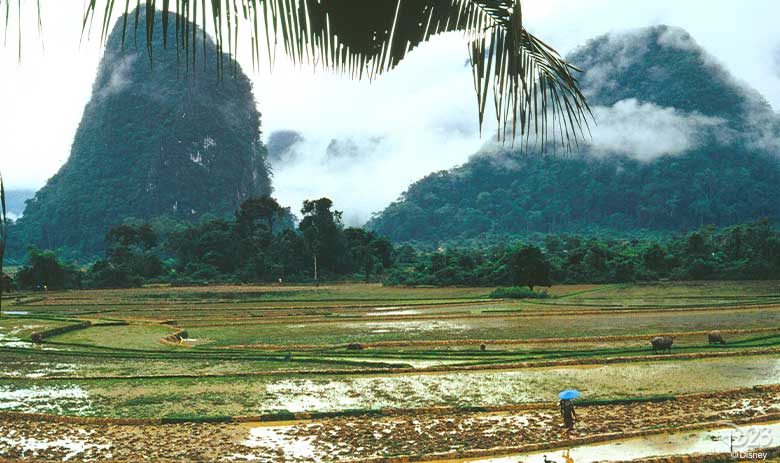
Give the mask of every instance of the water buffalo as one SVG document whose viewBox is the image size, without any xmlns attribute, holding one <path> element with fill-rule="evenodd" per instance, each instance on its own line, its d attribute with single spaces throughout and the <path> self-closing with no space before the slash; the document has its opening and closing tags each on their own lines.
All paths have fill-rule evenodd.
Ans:
<svg viewBox="0 0 780 463">
<path fill-rule="evenodd" d="M 708 343 L 711 344 L 725 344 L 725 341 L 720 331 L 713 331 L 709 333 L 708 334 Z"/>
<path fill-rule="evenodd" d="M 654 354 L 657 354 L 659 350 L 662 354 L 665 350 L 666 351 L 671 354 L 671 348 L 673 343 L 673 339 L 668 336 L 659 336 L 651 338 L 651 342 Z"/>
</svg>

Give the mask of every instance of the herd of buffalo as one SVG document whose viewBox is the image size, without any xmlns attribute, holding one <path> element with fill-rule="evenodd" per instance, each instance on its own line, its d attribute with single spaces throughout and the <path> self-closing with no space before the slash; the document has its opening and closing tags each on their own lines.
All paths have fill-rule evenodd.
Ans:
<svg viewBox="0 0 780 463">
<path fill-rule="evenodd" d="M 656 336 L 651 339 L 651 343 L 654 354 L 666 352 L 671 354 L 671 349 L 673 342 L 673 338 L 669 336 Z M 708 334 L 708 344 L 725 344 L 725 341 L 720 331 L 713 331 Z"/>
</svg>

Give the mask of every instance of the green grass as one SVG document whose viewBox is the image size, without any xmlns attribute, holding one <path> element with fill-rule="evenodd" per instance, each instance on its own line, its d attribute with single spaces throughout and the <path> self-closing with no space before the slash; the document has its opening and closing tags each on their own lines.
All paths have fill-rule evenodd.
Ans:
<svg viewBox="0 0 780 463">
<path fill-rule="evenodd" d="M 164 349 L 163 345 L 158 341 L 173 332 L 169 327 L 157 326 L 126 325 L 128 326 L 99 326 L 71 332 L 47 339 L 60 343 L 107 347 L 118 349 Z"/>
</svg>

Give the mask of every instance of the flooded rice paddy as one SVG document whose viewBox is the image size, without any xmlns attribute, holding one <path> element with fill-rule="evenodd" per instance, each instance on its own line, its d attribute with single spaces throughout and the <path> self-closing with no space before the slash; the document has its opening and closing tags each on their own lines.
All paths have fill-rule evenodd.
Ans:
<svg viewBox="0 0 780 463">
<path fill-rule="evenodd" d="M 583 392 L 577 436 L 613 436 L 640 431 L 667 431 L 692 422 L 711 428 L 723 420 L 751 422 L 755 429 L 780 433 L 777 424 L 758 425 L 780 413 L 780 391 L 753 387 L 780 385 L 780 336 L 775 328 L 780 328 L 780 287 L 775 283 L 739 282 L 553 288 L 549 299 L 534 301 L 489 301 L 487 288 L 388 288 L 372 285 L 338 285 L 317 289 L 248 287 L 156 288 L 122 291 L 80 291 L 19 297 L 0 320 L 0 459 L 75 461 L 188 461 L 339 462 L 389 457 L 473 454 L 498 456 L 474 460 L 489 462 L 552 460 L 567 463 L 561 449 L 531 454 L 522 452 L 529 444 L 560 448 L 560 418 L 554 402 L 558 391 L 575 387 Z M 567 456 L 578 463 L 673 454 L 722 451 L 727 429 L 650 436 L 571 448 Z M 110 418 L 150 418 L 149 425 L 115 425 L 108 422 L 77 424 L 22 420 L 11 412 Z M 282 423 L 217 423 L 196 421 L 237 417 L 291 419 L 315 412 L 329 412 L 329 417 Z M 650 357 L 649 333 L 677 333 L 671 357 Z M 31 333 L 71 325 L 79 329 L 47 337 L 42 346 L 31 343 Z M 723 329 L 727 344 L 707 345 L 706 332 Z M 188 338 L 180 343 L 164 343 L 160 340 L 186 329 Z"/>
</svg>

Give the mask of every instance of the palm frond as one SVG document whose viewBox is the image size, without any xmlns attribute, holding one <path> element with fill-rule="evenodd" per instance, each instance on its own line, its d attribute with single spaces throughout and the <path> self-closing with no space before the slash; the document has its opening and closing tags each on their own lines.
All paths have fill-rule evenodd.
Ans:
<svg viewBox="0 0 780 463">
<path fill-rule="evenodd" d="M 0 173 L 0 213 L 2 214 L 0 217 L 0 315 L 2 315 L 2 301 L 4 281 L 3 282 L 4 275 L 3 271 L 4 267 L 4 259 L 7 240 L 7 226 L 8 224 L 7 219 L 6 200 L 2 175 Z"/>
<path fill-rule="evenodd" d="M 265 58 L 272 67 L 276 44 L 280 41 L 285 53 L 296 63 L 309 63 L 321 68 L 345 73 L 354 78 L 373 78 L 395 67 L 410 51 L 433 35 L 450 31 L 463 31 L 468 39 L 480 125 L 483 126 L 488 94 L 493 94 L 499 139 L 533 136 L 543 144 L 550 138 L 559 138 L 567 148 L 588 130 L 588 121 L 593 116 L 573 74 L 578 71 L 562 59 L 554 49 L 523 28 L 521 0 L 210 0 L 207 12 L 205 0 L 201 0 L 198 17 L 198 0 L 162 0 L 163 30 L 168 31 L 168 12 L 176 12 L 176 47 L 181 49 L 189 70 L 197 61 L 197 39 L 195 29 L 190 23 L 197 23 L 205 36 L 209 21 L 218 51 L 235 55 L 239 40 L 239 32 L 247 25 L 254 67 L 261 65 L 261 50 L 265 51 Z M 105 39 L 111 25 L 115 0 L 88 0 L 82 28 L 85 32 L 102 4 L 101 38 Z M 124 1 L 123 33 L 132 7 L 145 6 L 147 39 L 154 33 L 154 9 L 159 5 L 156 0 Z M 217 66 L 223 71 L 222 53 L 218 53 Z M 147 40 L 149 55 L 152 59 L 151 40 Z M 138 8 L 133 27 L 138 28 Z"/>
</svg>

